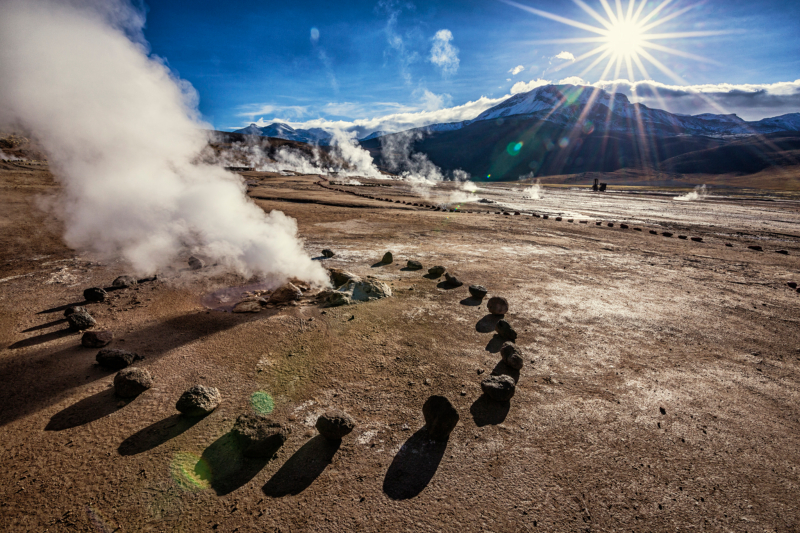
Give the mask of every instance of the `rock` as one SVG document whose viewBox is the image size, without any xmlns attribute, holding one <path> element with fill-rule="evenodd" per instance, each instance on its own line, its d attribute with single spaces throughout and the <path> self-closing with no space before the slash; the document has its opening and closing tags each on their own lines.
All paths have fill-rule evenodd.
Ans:
<svg viewBox="0 0 800 533">
<path fill-rule="evenodd" d="M 360 281 L 360 277 L 356 275 L 341 269 L 333 268 L 329 268 L 329 276 L 334 287 L 339 287 L 351 281 Z"/>
<path fill-rule="evenodd" d="M 209 387 L 202 385 L 194 385 L 185 391 L 176 403 L 176 409 L 183 414 L 190 417 L 195 417 L 204 416 L 210 413 L 217 408 L 221 401 L 221 396 L 218 389 L 214 387 Z"/>
<path fill-rule="evenodd" d="M 541 218 L 545 219 L 549 219 L 549 215 L 545 215 L 547 214 L 541 216 L 543 217 Z"/>
<path fill-rule="evenodd" d="M 752 245 L 747 247 L 750 249 L 756 251 L 763 251 L 762 247 L 757 245 Z"/>
<path fill-rule="evenodd" d="M 88 329 L 96 325 L 96 321 L 86 310 L 75 312 L 66 317 L 71 330 L 80 331 Z"/>
<path fill-rule="evenodd" d="M 205 265 L 204 261 L 194 256 L 191 256 L 188 260 L 188 264 L 191 269 L 193 270 L 197 270 L 202 269 Z"/>
<path fill-rule="evenodd" d="M 508 311 L 509 307 L 508 303 L 506 299 L 501 297 L 497 296 L 490 298 L 487 304 L 487 307 L 490 313 L 496 315 L 505 315 Z"/>
<path fill-rule="evenodd" d="M 81 344 L 85 347 L 90 348 L 101 348 L 109 344 L 113 340 L 114 336 L 112 332 L 107 330 L 100 330 L 98 331 L 88 331 L 84 333 L 81 340 Z"/>
<path fill-rule="evenodd" d="M 124 275 L 118 277 L 112 282 L 112 286 L 116 288 L 129 288 L 134 287 L 138 285 L 137 279 L 131 276 Z"/>
<path fill-rule="evenodd" d="M 451 287 L 458 287 L 463 286 L 463 282 L 457 279 L 457 277 L 448 273 L 445 273 L 445 280 L 447 284 Z"/>
<path fill-rule="evenodd" d="M 500 353 L 503 361 L 510 367 L 517 370 L 521 370 L 524 367 L 523 354 L 515 344 L 507 342 L 501 347 Z"/>
<path fill-rule="evenodd" d="M 249 298 L 251 299 L 246 299 L 239 302 L 233 307 L 232 312 L 235 313 L 257 313 L 261 311 L 267 303 L 267 300 L 260 298 Z"/>
<path fill-rule="evenodd" d="M 775 254 L 776 253 L 784 255 L 789 255 L 789 252 L 785 250 L 776 250 Z"/>
<path fill-rule="evenodd" d="M 343 411 L 339 410 L 330 410 L 318 417 L 315 427 L 323 437 L 329 440 L 336 441 L 341 440 L 343 437 L 352 432 L 355 426 L 355 421 L 350 415 Z"/>
<path fill-rule="evenodd" d="M 733 247 L 733 245 L 729 243 L 726 243 L 725 246 L 728 247 Z"/>
<path fill-rule="evenodd" d="M 626 224 L 620 224 L 620 228 L 623 229 L 627 229 L 630 227 Z"/>
<path fill-rule="evenodd" d="M 657 235 L 657 231 L 653 230 L 649 230 L 649 233 L 653 235 Z"/>
<path fill-rule="evenodd" d="M 325 258 L 330 258 L 334 257 L 335 253 L 332 250 L 328 249 L 323 249 L 321 253 Z"/>
<path fill-rule="evenodd" d="M 555 220 L 558 221 L 562 221 L 562 217 L 556 217 Z"/>
<path fill-rule="evenodd" d="M 470 285 L 469 288 L 470 295 L 474 298 L 481 300 L 487 295 L 488 291 L 485 287 L 478 285 Z"/>
<path fill-rule="evenodd" d="M 594 223 L 598 226 L 601 226 L 602 224 L 602 222 L 601 221 L 597 221 Z"/>
<path fill-rule="evenodd" d="M 377 280 L 368 278 L 367 280 L 351 281 L 341 287 L 335 291 L 331 291 L 325 298 L 325 307 L 334 307 L 342 305 L 348 305 L 354 302 L 365 302 L 393 296 L 391 289 L 387 284 Z"/>
<path fill-rule="evenodd" d="M 672 237 L 673 235 L 673 233 L 669 232 L 662 232 L 662 236 L 667 237 Z"/>
<path fill-rule="evenodd" d="M 500 402 L 508 401 L 514 396 L 516 385 L 512 377 L 505 375 L 493 375 L 488 377 L 481 382 L 481 388 L 484 394 L 493 400 Z"/>
<path fill-rule="evenodd" d="M 103 288 L 94 287 L 84 290 L 83 295 L 84 299 L 89 302 L 103 302 L 108 297 L 107 293 Z"/>
<path fill-rule="evenodd" d="M 614 227 L 614 223 L 609 222 L 608 224 L 607 222 L 607 227 L 612 227 L 612 228 Z"/>
<path fill-rule="evenodd" d="M 411 260 L 410 259 L 407 263 L 407 267 L 405 268 L 412 270 L 420 270 L 424 267 L 423 266 L 420 262 Z"/>
<path fill-rule="evenodd" d="M 442 276 L 446 272 L 446 268 L 442 266 L 435 266 L 433 267 L 428 269 L 428 272 L 429 276 L 437 278 Z"/>
<path fill-rule="evenodd" d="M 682 240 L 685 240 L 689 238 L 685 235 L 678 235 L 678 238 Z"/>
<path fill-rule="evenodd" d="M 516 211 L 515 210 L 514 215 L 520 215 L 522 214 L 518 211 Z"/>
<path fill-rule="evenodd" d="M 386 252 L 382 258 L 380 262 L 384 264 L 391 264 L 393 261 L 393 257 L 392 252 Z"/>
<path fill-rule="evenodd" d="M 149 372 L 145 369 L 137 367 L 130 367 L 122 370 L 115 376 L 114 381 L 115 393 L 119 396 L 125 398 L 132 398 L 139 395 L 153 386 L 154 381 Z"/>
<path fill-rule="evenodd" d="M 634 229 L 634 231 L 638 231 L 641 232 L 642 230 L 643 229 L 637 227 L 632 229 Z"/>
<path fill-rule="evenodd" d="M 569 223 L 573 223 L 574 221 L 574 219 L 567 219 L 568 224 Z"/>
<path fill-rule="evenodd" d="M 336 291 L 332 291 L 326 298 L 323 307 L 336 307 L 344 305 L 350 305 L 353 303 L 352 300 L 348 294 Z"/>
<path fill-rule="evenodd" d="M 70 306 L 66 308 L 64 312 L 64 316 L 67 317 L 74 313 L 79 312 L 88 312 L 86 308 L 82 306 Z"/>
<path fill-rule="evenodd" d="M 517 333 L 506 320 L 500 320 L 497 324 L 495 330 L 498 335 L 505 339 L 509 340 L 513 342 L 517 339 Z"/>
<path fill-rule="evenodd" d="M 798 284 L 795 282 L 787 282 L 787 284 L 790 288 L 794 289 L 798 287 Z"/>
<path fill-rule="evenodd" d="M 100 350 L 96 356 L 96 360 L 99 365 L 107 369 L 114 370 L 119 370 L 129 366 L 134 362 L 142 359 L 138 354 L 124 350 L 104 348 L 105 349 Z"/>
<path fill-rule="evenodd" d="M 457 424 L 460 418 L 457 411 L 446 397 L 435 395 L 428 398 L 423 406 L 423 415 L 425 419 L 427 430 L 432 439 L 438 441 L 447 441 L 450 434 Z"/>
<path fill-rule="evenodd" d="M 302 291 L 291 282 L 287 282 L 274 291 L 271 295 L 267 303 L 276 304 L 286 303 L 299 300 L 302 296 Z"/>
<path fill-rule="evenodd" d="M 231 431 L 232 435 L 242 444 L 244 456 L 251 457 L 270 458 L 285 442 L 290 432 L 289 428 L 267 416 L 255 414 L 242 414 L 237 419 Z"/>
<path fill-rule="evenodd" d="M 691 240 L 695 242 L 703 242 L 703 238 L 701 237 L 691 237 Z"/>
</svg>

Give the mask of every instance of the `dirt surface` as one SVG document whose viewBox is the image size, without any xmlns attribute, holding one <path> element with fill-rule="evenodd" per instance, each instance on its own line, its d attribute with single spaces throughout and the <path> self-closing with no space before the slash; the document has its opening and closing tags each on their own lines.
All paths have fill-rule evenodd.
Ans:
<svg viewBox="0 0 800 533">
<path fill-rule="evenodd" d="M 213 265 L 197 272 L 176 264 L 158 280 L 111 292 L 109 302 L 85 304 L 99 325 L 115 333 L 111 347 L 136 351 L 156 385 L 132 401 L 113 396 L 113 374 L 94 365 L 97 350 L 80 347 L 80 335 L 65 329 L 64 305 L 81 302 L 84 288 L 109 285 L 126 267 L 69 250 L 60 240 L 59 223 L 35 208 L 35 198 L 54 194 L 57 186 L 45 170 L 0 169 L 0 381 L 0 522 L 3 531 L 673 531 L 800 531 L 800 296 L 786 282 L 800 282 L 800 232 L 797 197 L 765 198 L 761 192 L 676 205 L 657 192 L 619 192 L 601 196 L 579 191 L 545 189 L 542 201 L 525 200 L 508 185 L 485 185 L 478 194 L 497 203 L 462 203 L 458 213 L 409 204 L 435 205 L 455 192 L 442 189 L 427 200 L 396 181 L 389 187 L 335 186 L 320 178 L 246 173 L 251 195 L 266 210 L 279 209 L 295 218 L 312 257 L 329 247 L 337 254 L 323 264 L 387 282 L 395 294 L 389 299 L 323 310 L 308 291 L 297 306 L 271 307 L 258 314 L 234 314 L 208 308 L 224 294 L 238 294 L 256 283 L 218 272 Z M 487 306 L 467 298 L 470 283 L 481 284 L 511 303 L 506 319 L 517 330 L 525 364 L 511 403 L 497 404 L 481 394 L 480 381 L 493 372 L 505 372 Z M 293 428 L 288 440 L 271 460 L 244 458 L 229 433 L 239 413 L 270 412 Z M 426 398 L 444 394 L 459 411 L 460 421 L 446 443 L 429 441 L 421 410 Z M 218 410 L 199 420 L 180 419 L 174 403 L 195 382 L 220 388 L 223 400 Z M 313 428 L 318 415 L 329 408 L 344 409 L 358 421 L 339 446 L 326 442 Z M 455 289 L 404 268 L 408 259 L 445 267 L 467 283 Z M 395 253 L 392 265 L 376 264 L 388 249 Z M 521 215 L 497 215 L 506 208 L 520 209 Z"/>
</svg>

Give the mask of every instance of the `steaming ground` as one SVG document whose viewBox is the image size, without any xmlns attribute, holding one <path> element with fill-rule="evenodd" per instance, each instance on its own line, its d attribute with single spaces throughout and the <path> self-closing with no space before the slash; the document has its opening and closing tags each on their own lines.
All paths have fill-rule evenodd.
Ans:
<svg viewBox="0 0 800 533">
<path fill-rule="evenodd" d="M 800 296 L 785 283 L 800 280 L 799 197 L 758 191 L 721 193 L 713 188 L 702 201 L 673 201 L 686 191 L 626 190 L 600 194 L 544 186 L 539 200 L 522 199 L 528 185 L 480 184 L 475 192 L 441 185 L 425 191 L 437 203 L 459 192 L 496 202 L 462 204 L 464 211 L 500 211 L 503 204 L 526 213 L 564 214 L 564 220 L 433 211 L 331 191 L 317 185 L 318 177 L 246 173 L 251 198 L 265 211 L 280 210 L 296 220 L 306 254 L 316 257 L 326 247 L 338 254 L 323 264 L 377 277 L 392 285 L 394 298 L 326 311 L 311 305 L 266 310 L 257 315 L 235 315 L 206 309 L 201 298 L 215 290 L 248 283 L 237 275 L 193 273 L 175 262 L 167 280 L 112 293 L 111 304 L 90 304 L 90 312 L 117 336 L 112 346 L 137 351 L 157 385 L 122 408 L 109 392 L 113 376 L 93 365 L 96 351 L 79 347 L 79 335 L 65 333 L 61 310 L 45 312 L 78 300 L 84 287 L 108 285 L 126 267 L 75 254 L 62 244 L 60 223 L 35 208 L 35 197 L 52 194 L 58 186 L 46 171 L 19 165 L 0 171 L 0 244 L 6 252 L 0 267 L 0 411 L 1 441 L 0 521 L 8 531 L 558 531 L 599 530 L 798 531 L 800 515 L 796 502 L 800 477 L 800 328 Z M 417 272 L 401 270 L 408 258 L 443 266 L 507 299 L 526 357 L 517 391 L 507 413 L 480 400 L 480 382 L 500 360 L 490 334 L 475 330 L 487 309 L 462 304 L 467 287 L 447 291 Z M 291 423 L 294 432 L 273 460 L 230 474 L 223 438 L 258 391 L 271 395 L 276 416 Z M 421 406 L 431 394 L 445 394 L 458 409 L 461 419 L 443 451 L 425 441 Z M 188 428 L 178 425 L 174 405 L 181 392 L 196 381 L 219 387 L 224 399 L 217 411 Z M 321 448 L 313 424 L 318 412 L 333 407 L 349 411 L 359 423 L 332 457 Z M 381 187 L 339 186 L 353 192 L 419 204 L 412 184 L 358 179 Z M 395 264 L 373 268 L 386 250 L 395 251 Z M 195 466 L 203 458 L 216 467 L 210 478 Z M 615 223 L 615 228 L 577 223 L 581 218 Z M 678 234 L 704 237 L 702 243 L 676 239 Z M 676 232 L 672 238 L 649 234 L 648 229 Z M 746 249 L 757 242 L 765 252 Z"/>
</svg>

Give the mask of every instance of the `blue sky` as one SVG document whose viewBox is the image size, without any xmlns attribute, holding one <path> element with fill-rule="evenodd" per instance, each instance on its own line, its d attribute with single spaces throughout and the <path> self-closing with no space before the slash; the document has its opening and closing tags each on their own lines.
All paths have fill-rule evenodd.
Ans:
<svg viewBox="0 0 800 533">
<path fill-rule="evenodd" d="M 218 129 L 231 129 L 259 120 L 264 124 L 280 118 L 295 125 L 360 124 L 366 130 L 471 118 L 503 97 L 545 81 L 557 81 L 577 75 L 592 61 L 571 62 L 569 54 L 578 57 L 596 45 L 591 43 L 541 43 L 595 35 L 496 0 L 427 1 L 423 2 L 375 1 L 320 2 L 207 1 L 150 0 L 145 33 L 153 54 L 165 58 L 172 69 L 198 90 L 203 117 Z M 800 2 L 772 0 L 757 2 L 738 0 L 672 0 L 653 21 L 685 9 L 684 13 L 660 25 L 654 32 L 730 32 L 718 35 L 658 40 L 660 44 L 709 60 L 702 61 L 653 50 L 649 52 L 680 79 L 661 72 L 645 61 L 650 79 L 677 94 L 680 86 L 700 87 L 720 103 L 715 111 L 699 99 L 679 98 L 643 103 L 677 112 L 735 112 L 750 120 L 799 110 L 800 62 Z M 520 4 L 587 24 L 600 25 L 576 3 L 565 1 L 519 0 Z M 599 82 L 605 61 L 581 77 L 589 83 Z M 383 122 L 379 118 L 400 113 L 408 120 Z M 600 0 L 585 0 L 586 4 L 602 14 Z M 643 15 L 662 3 L 646 0 Z M 629 78 L 623 67 L 620 78 Z M 636 81 L 644 77 L 635 70 Z"/>
</svg>

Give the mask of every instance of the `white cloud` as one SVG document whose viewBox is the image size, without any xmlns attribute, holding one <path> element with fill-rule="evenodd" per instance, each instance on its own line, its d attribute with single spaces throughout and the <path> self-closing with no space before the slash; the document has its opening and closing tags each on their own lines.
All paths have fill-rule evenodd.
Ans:
<svg viewBox="0 0 800 533">
<path fill-rule="evenodd" d="M 591 85 L 590 83 L 584 80 L 578 76 L 572 76 L 559 80 L 558 84 L 584 85 Z"/>
<path fill-rule="evenodd" d="M 552 59 L 558 59 L 571 61 L 575 61 L 575 57 L 571 52 L 565 51 L 563 51 L 551 58 Z"/>
<path fill-rule="evenodd" d="M 528 92 L 538 87 L 553 83 L 549 80 L 537 79 L 526 83 L 521 81 L 516 83 L 511 87 L 510 91 L 511 95 L 521 93 Z"/>
<path fill-rule="evenodd" d="M 442 69 L 443 75 L 448 75 L 453 74 L 458 70 L 460 61 L 458 57 L 458 48 L 449 43 L 454 39 L 451 31 L 447 29 L 442 29 L 437 32 L 434 37 L 429 60 Z"/>
<path fill-rule="evenodd" d="M 438 95 L 426 89 L 424 89 L 420 98 L 421 104 L 426 111 L 434 111 L 442 109 L 452 104 L 452 99 L 451 95 L 446 93 Z"/>
<path fill-rule="evenodd" d="M 526 69 L 523 65 L 519 65 L 507 71 L 513 75 L 514 76 Z"/>
<path fill-rule="evenodd" d="M 301 118 L 309 114 L 309 110 L 307 106 L 280 106 L 269 104 L 252 104 L 241 107 L 240 112 L 235 116 L 244 117 L 249 117 L 252 121 L 256 116 L 263 115 L 270 115 L 281 114 L 284 116 L 295 118 Z"/>
</svg>

